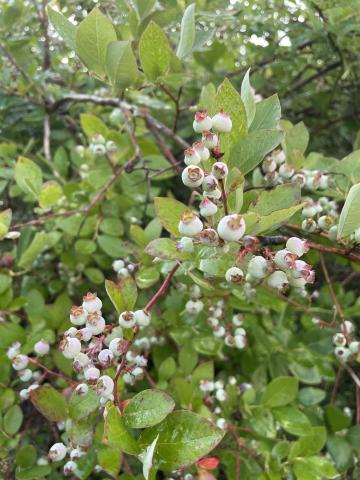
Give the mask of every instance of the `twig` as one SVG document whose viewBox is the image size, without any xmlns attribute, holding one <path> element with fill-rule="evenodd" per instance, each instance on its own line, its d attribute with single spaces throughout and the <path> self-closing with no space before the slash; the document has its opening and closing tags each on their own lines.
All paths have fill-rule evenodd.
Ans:
<svg viewBox="0 0 360 480">
<path fill-rule="evenodd" d="M 228 215 L 227 195 L 225 189 L 224 183 L 222 179 L 220 179 L 219 182 L 221 190 L 222 200 L 224 208 L 224 211 L 225 215 Z"/>
<path fill-rule="evenodd" d="M 347 370 L 349 374 L 358 388 L 360 388 L 360 380 L 359 378 L 351 367 L 345 363 L 342 363 L 343 367 Z"/>
<path fill-rule="evenodd" d="M 324 259 L 323 255 L 321 252 L 319 256 L 320 258 L 320 262 L 329 291 L 330 295 L 332 299 L 339 317 L 342 324 L 343 332 L 348 341 L 349 341 L 345 318 L 343 311 L 340 305 L 334 290 Z"/>
<path fill-rule="evenodd" d="M 45 158 L 47 161 L 51 161 L 50 137 L 51 130 L 50 129 L 50 118 L 49 114 L 46 113 L 44 116 L 43 129 L 43 149 Z"/>
<path fill-rule="evenodd" d="M 80 383 L 76 381 L 59 372 L 59 373 L 52 370 L 48 368 L 37 360 L 33 358 L 29 357 L 28 356 L 28 361 L 37 367 L 43 370 L 46 374 L 60 378 L 70 383 L 73 387 L 79 384 Z"/>
<path fill-rule="evenodd" d="M 335 403 L 337 392 L 339 388 L 341 377 L 343 370 L 342 366 L 340 365 L 337 371 L 337 372 L 333 389 L 332 388 L 331 398 L 330 402 L 333 404 Z"/>
<path fill-rule="evenodd" d="M 46 10 L 47 4 L 47 0 L 42 0 L 41 3 L 40 19 L 44 35 L 44 45 L 43 66 L 43 70 L 48 70 L 51 65 L 50 56 L 50 47 L 49 34 L 48 30 L 49 24 L 48 18 Z"/>
<path fill-rule="evenodd" d="M 143 310 L 147 312 L 149 312 L 159 299 L 160 297 L 164 295 L 170 283 L 172 278 L 180 266 L 180 264 L 176 264 L 168 274 L 166 278 L 161 286 L 157 292 L 147 304 L 144 308 Z"/>
<path fill-rule="evenodd" d="M 182 169 L 179 163 L 174 156 L 169 148 L 163 140 L 159 132 L 154 126 L 153 124 L 149 123 L 147 119 L 146 118 L 146 123 L 150 131 L 155 138 L 160 148 L 164 155 L 175 170 L 176 169 L 179 173 L 183 170 Z"/>
</svg>

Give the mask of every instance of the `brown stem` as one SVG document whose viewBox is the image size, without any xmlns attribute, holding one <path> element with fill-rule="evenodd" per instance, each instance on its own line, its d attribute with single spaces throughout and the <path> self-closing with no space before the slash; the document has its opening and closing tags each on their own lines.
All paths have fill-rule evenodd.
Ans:
<svg viewBox="0 0 360 480">
<path fill-rule="evenodd" d="M 356 388 L 356 424 L 360 424 L 360 387 L 358 386 L 354 387 Z"/>
<path fill-rule="evenodd" d="M 227 196 L 225 189 L 224 182 L 221 178 L 219 181 L 219 182 L 221 190 L 222 198 L 224 209 L 225 216 L 226 215 L 228 215 L 228 211 Z"/>
<path fill-rule="evenodd" d="M 343 370 L 343 369 L 340 365 L 337 371 L 337 372 L 333 389 L 332 388 L 331 399 L 331 403 L 334 404 L 336 400 L 337 393 L 339 388 L 341 378 Z"/>
<path fill-rule="evenodd" d="M 157 292 L 147 304 L 144 308 L 143 310 L 147 312 L 149 312 L 159 299 L 160 297 L 164 295 L 170 283 L 173 276 L 180 266 L 180 264 L 176 264 L 168 274 L 163 283 Z"/>
<path fill-rule="evenodd" d="M 48 368 L 37 360 L 33 358 L 29 357 L 28 358 L 29 362 L 39 368 L 43 370 L 46 374 L 60 378 L 65 380 L 70 383 L 73 387 L 79 384 L 80 383 L 76 381 L 59 372 L 59 373 L 52 370 Z"/>
</svg>

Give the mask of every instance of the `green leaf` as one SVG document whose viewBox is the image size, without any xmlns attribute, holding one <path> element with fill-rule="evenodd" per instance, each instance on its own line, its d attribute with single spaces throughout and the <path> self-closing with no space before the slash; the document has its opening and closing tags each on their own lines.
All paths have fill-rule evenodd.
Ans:
<svg viewBox="0 0 360 480">
<path fill-rule="evenodd" d="M 324 408 L 325 418 L 326 422 L 333 433 L 334 432 L 339 431 L 349 427 L 351 424 L 351 420 L 349 416 L 345 415 L 341 409 L 335 405 L 329 404 Z"/>
<path fill-rule="evenodd" d="M 99 399 L 95 392 L 89 389 L 86 395 L 79 395 L 74 392 L 71 397 L 69 403 L 69 416 L 74 420 L 78 421 L 86 418 L 98 408 L 99 404 Z"/>
<path fill-rule="evenodd" d="M 277 93 L 268 98 L 256 103 L 256 112 L 250 130 L 253 131 L 263 129 L 276 129 L 281 116 L 281 107 Z"/>
<path fill-rule="evenodd" d="M 195 337 L 192 343 L 194 348 L 197 352 L 201 354 L 210 356 L 214 356 L 220 353 L 223 345 L 223 342 L 218 338 L 212 336 L 200 335 L 202 336 Z"/>
<path fill-rule="evenodd" d="M 113 41 L 107 46 L 106 61 L 106 70 L 112 86 L 122 91 L 131 85 L 136 79 L 138 75 L 138 70 L 136 60 L 132 50 L 130 41 Z"/>
<path fill-rule="evenodd" d="M 146 480 L 151 480 L 152 478 L 156 479 L 156 472 L 155 472 L 153 477 L 153 458 L 155 449 L 159 436 L 156 436 L 156 437 L 153 441 L 146 449 L 141 455 L 140 458 L 142 460 L 143 464 L 143 475 L 145 479 Z"/>
<path fill-rule="evenodd" d="M 37 198 L 39 194 L 42 183 L 42 172 L 39 166 L 31 160 L 25 157 L 20 156 L 15 164 L 15 168 L 14 172 L 15 176 L 15 180 L 20 189 L 31 196 Z"/>
<path fill-rule="evenodd" d="M 177 250 L 175 241 L 168 238 L 159 238 L 152 241 L 146 246 L 145 251 L 147 254 L 156 257 L 167 260 L 180 260 L 182 261 L 191 259 L 191 253 L 181 252 Z"/>
<path fill-rule="evenodd" d="M 249 128 L 255 116 L 256 109 L 255 96 L 250 84 L 250 69 L 248 69 L 243 79 L 241 87 L 241 97 L 246 111 L 247 119 L 247 124 Z"/>
<path fill-rule="evenodd" d="M 360 183 L 351 187 L 349 191 L 344 205 L 341 211 L 338 227 L 338 238 L 343 238 L 348 236 L 353 233 L 356 229 L 360 227 L 360 217 L 359 213 L 360 209 Z"/>
<path fill-rule="evenodd" d="M 158 435 L 158 441 L 156 445 L 154 457 L 156 463 L 160 464 L 162 469 L 169 471 L 180 468 L 193 463 L 210 452 L 223 438 L 224 432 L 222 431 L 211 422 L 199 415 L 188 411 L 175 411 L 169 415 L 162 423 L 143 432 L 139 439 L 139 443 L 142 448 L 148 447 L 155 439 Z"/>
<path fill-rule="evenodd" d="M 115 29 L 112 24 L 100 11 L 96 6 L 85 19 L 80 24 L 77 29 L 76 38 L 76 52 L 89 70 L 96 74 L 98 77 L 103 78 L 105 74 L 106 56 L 107 48 L 110 43 L 117 40 L 117 37 Z"/>
<path fill-rule="evenodd" d="M 274 231 L 282 223 L 289 220 L 295 213 L 303 207 L 303 203 L 292 207 L 275 211 L 268 215 L 260 217 L 260 218 L 254 226 L 252 230 L 252 234 L 258 234 L 270 231 Z M 246 218 L 244 214 L 245 222 Z"/>
<path fill-rule="evenodd" d="M 22 470 L 16 473 L 16 480 L 36 480 L 41 479 L 49 475 L 50 474 L 52 469 L 50 465 L 37 465 L 28 469 Z"/>
<path fill-rule="evenodd" d="M 18 405 L 14 405 L 8 409 L 5 414 L 3 420 L 3 427 L 5 432 L 9 435 L 15 435 L 19 430 L 23 421 L 23 414 L 21 409 Z"/>
<path fill-rule="evenodd" d="M 137 296 L 137 289 L 136 284 L 133 278 L 130 275 L 122 278 L 118 283 L 109 280 L 105 280 L 105 285 L 106 291 L 110 299 L 119 314 L 125 310 L 132 310 L 136 304 Z"/>
<path fill-rule="evenodd" d="M 113 448 L 109 447 L 105 445 L 101 445 L 98 451 L 98 463 L 106 473 L 110 475 L 114 478 L 117 478 L 118 473 L 120 469 L 122 458 L 121 452 Z"/>
<path fill-rule="evenodd" d="M 293 443 L 289 456 L 289 461 L 297 457 L 307 456 L 314 455 L 321 451 L 324 446 L 326 442 L 326 428 L 321 426 L 316 427 L 312 427 L 306 432 L 305 432 L 297 442 Z"/>
<path fill-rule="evenodd" d="M 160 274 L 157 268 L 153 267 L 147 267 L 143 266 L 137 271 L 135 276 L 136 282 L 136 283 L 140 289 L 145 289 L 149 288 L 154 285 L 158 282 L 160 278 Z"/>
<path fill-rule="evenodd" d="M 31 391 L 29 395 L 31 401 L 36 409 L 47 419 L 52 422 L 58 422 L 66 419 L 68 414 L 68 406 L 66 401 L 64 397 L 54 388 L 49 385 L 45 385 L 37 388 Z"/>
<path fill-rule="evenodd" d="M 171 51 L 167 37 L 163 30 L 155 23 L 151 21 L 141 36 L 139 44 L 139 54 L 141 65 L 146 76 L 151 81 L 155 81 L 160 77 L 164 76 L 169 72 L 171 63 Z"/>
<path fill-rule="evenodd" d="M 347 441 L 355 448 L 360 450 L 360 425 L 357 425 L 350 427 L 346 435 L 346 436 Z"/>
<path fill-rule="evenodd" d="M 327 443 L 327 449 L 335 463 L 336 467 L 340 472 L 344 472 L 352 463 L 352 459 L 353 453 L 350 444 L 343 438 L 339 436 L 333 435 L 328 438 Z"/>
<path fill-rule="evenodd" d="M 222 109 L 230 114 L 232 121 L 232 129 L 230 133 L 221 135 L 221 148 L 224 153 L 224 161 L 228 163 L 233 147 L 240 139 L 246 135 L 247 131 L 247 119 L 244 105 L 240 95 L 228 79 L 226 78 L 219 87 L 216 95 L 213 109 L 210 113 L 213 115 Z M 231 166 L 238 166 L 236 165 L 228 165 Z"/>
<path fill-rule="evenodd" d="M 170 198 L 155 197 L 154 200 L 156 214 L 160 221 L 163 227 L 170 233 L 175 236 L 179 237 L 178 225 L 180 220 L 180 216 L 189 208 L 182 203 L 174 199 Z"/>
<path fill-rule="evenodd" d="M 99 118 L 92 114 L 86 113 L 82 113 L 80 116 L 80 121 L 81 127 L 91 143 L 93 137 L 98 134 L 100 134 L 105 137 L 107 136 L 108 130 L 105 124 Z"/>
<path fill-rule="evenodd" d="M 29 444 L 22 447 L 17 451 L 16 456 L 16 466 L 21 468 L 23 469 L 27 468 L 31 468 L 35 463 L 37 458 L 36 448 L 32 445 Z"/>
<path fill-rule="evenodd" d="M 11 209 L 7 209 L 0 212 L 0 240 L 4 238 L 7 234 L 8 233 L 11 222 L 12 216 L 12 211 Z"/>
<path fill-rule="evenodd" d="M 135 439 L 128 431 L 125 426 L 124 421 L 116 406 L 108 403 L 105 409 L 104 418 L 104 431 L 103 442 L 109 446 L 120 450 L 131 455 L 137 455 L 140 453 L 140 449 Z"/>
<path fill-rule="evenodd" d="M 61 237 L 61 233 L 55 231 L 50 233 L 41 232 L 37 232 L 34 237 L 31 243 L 27 248 L 22 254 L 17 265 L 22 268 L 28 268 L 38 256 L 41 252 L 48 248 L 50 248 L 57 243 Z"/>
<path fill-rule="evenodd" d="M 288 208 L 300 202 L 301 198 L 301 189 L 299 185 L 291 183 L 280 185 L 269 191 L 262 191 L 256 201 L 250 207 L 248 211 L 252 211 L 260 215 L 266 216 L 277 210 Z"/>
<path fill-rule="evenodd" d="M 39 203 L 42 208 L 48 208 L 56 205 L 63 193 L 62 187 L 55 181 L 48 181 L 42 185 L 39 194 Z"/>
<path fill-rule="evenodd" d="M 323 390 L 319 388 L 309 387 L 305 387 L 307 388 L 302 388 L 299 392 L 298 397 L 300 401 L 303 405 L 308 406 L 315 405 L 323 401 L 326 397 L 326 392 Z"/>
<path fill-rule="evenodd" d="M 263 160 L 266 155 L 278 146 L 282 138 L 282 133 L 278 130 L 257 130 L 251 132 L 235 144 L 231 150 L 229 162 L 231 167 L 236 167 L 245 175 L 251 171 Z"/>
<path fill-rule="evenodd" d="M 141 392 L 134 396 L 125 407 L 123 413 L 123 419 L 126 426 L 130 428 L 144 428 L 153 426 L 161 422 L 175 407 L 175 403 L 171 397 L 161 390 L 149 389 Z"/>
<path fill-rule="evenodd" d="M 292 165 L 298 169 L 302 167 L 305 161 L 304 154 L 309 142 L 309 132 L 302 121 L 285 132 L 285 138 L 284 136 L 283 146 L 286 157 L 286 162 Z"/>
<path fill-rule="evenodd" d="M 311 424 L 306 415 L 296 408 L 291 406 L 287 406 L 283 407 L 280 407 L 272 410 L 273 415 L 278 422 L 285 431 L 294 435 L 300 436 L 308 434 L 311 432 Z"/>
<path fill-rule="evenodd" d="M 192 2 L 186 9 L 183 16 L 181 23 L 181 28 L 179 44 L 178 45 L 176 55 L 181 59 L 188 55 L 192 50 L 195 40 L 195 10 L 196 4 Z"/>
<path fill-rule="evenodd" d="M 268 407 L 276 407 L 288 405 L 290 403 L 296 398 L 298 390 L 298 381 L 296 378 L 287 376 L 281 376 L 276 378 L 268 384 L 262 396 L 261 401 L 262 404 Z"/>
<path fill-rule="evenodd" d="M 176 371 L 176 363 L 173 357 L 168 357 L 161 363 L 158 369 L 158 376 L 160 381 L 164 381 L 168 380 L 175 375 Z"/>
<path fill-rule="evenodd" d="M 65 17 L 59 12 L 48 6 L 47 13 L 51 22 L 55 29 L 58 33 L 72 50 L 76 50 L 76 31 L 77 29 L 75 25 L 73 24 Z"/>
<path fill-rule="evenodd" d="M 298 459 L 294 465 L 294 472 L 297 480 L 319 480 L 324 478 L 329 479 L 334 478 L 338 476 L 337 472 L 333 465 L 326 459 L 323 457 L 313 456 L 315 457 L 309 457 L 302 459 Z"/>
</svg>

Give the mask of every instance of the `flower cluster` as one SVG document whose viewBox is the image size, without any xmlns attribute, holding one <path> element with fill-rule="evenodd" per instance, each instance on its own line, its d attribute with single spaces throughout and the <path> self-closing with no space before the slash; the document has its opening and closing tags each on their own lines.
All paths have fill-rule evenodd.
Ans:
<svg viewBox="0 0 360 480">
<path fill-rule="evenodd" d="M 341 332 L 337 333 L 333 336 L 334 352 L 336 356 L 340 362 L 345 363 L 352 360 L 357 359 L 360 352 L 360 342 L 353 339 L 352 336 L 354 332 L 354 325 L 349 321 L 344 321 L 341 326 Z"/>
<path fill-rule="evenodd" d="M 286 158 L 285 153 L 281 150 L 273 150 L 263 161 L 260 167 L 256 168 L 253 172 L 252 181 L 254 187 L 273 187 L 289 182 L 298 184 L 302 188 L 312 191 L 321 190 L 328 190 L 330 183 L 330 179 L 329 175 L 318 170 L 310 170 L 304 169 L 296 170 L 296 168 L 286 162 Z"/>
</svg>

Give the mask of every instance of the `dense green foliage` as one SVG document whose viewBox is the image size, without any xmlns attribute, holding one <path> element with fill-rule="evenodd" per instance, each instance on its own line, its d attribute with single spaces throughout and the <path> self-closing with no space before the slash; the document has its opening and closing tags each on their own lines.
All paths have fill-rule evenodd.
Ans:
<svg viewBox="0 0 360 480">
<path fill-rule="evenodd" d="M 289 1 L 272 0 L 234 1 L 127 0 L 91 2 L 12 1 L 1 6 L 0 145 L 0 418 L 0 474 L 4 479 L 112 478 L 126 480 L 142 478 L 300 480 L 359 477 L 360 421 L 360 380 L 357 374 L 360 345 L 357 341 L 360 223 L 360 164 L 358 106 L 359 1 L 353 0 Z M 203 147 L 182 153 L 212 127 L 220 142 Z M 198 127 L 203 119 L 194 113 L 207 110 L 204 120 L 210 127 Z"/>
</svg>

